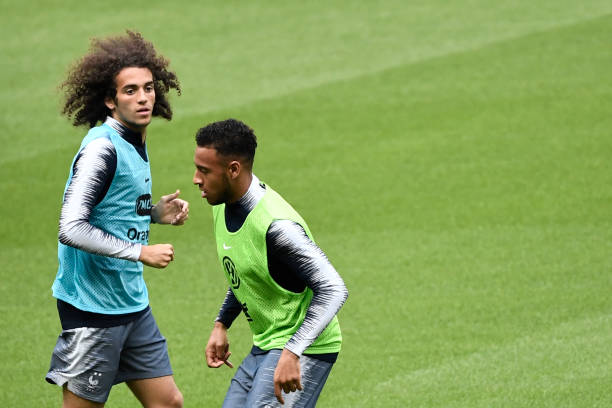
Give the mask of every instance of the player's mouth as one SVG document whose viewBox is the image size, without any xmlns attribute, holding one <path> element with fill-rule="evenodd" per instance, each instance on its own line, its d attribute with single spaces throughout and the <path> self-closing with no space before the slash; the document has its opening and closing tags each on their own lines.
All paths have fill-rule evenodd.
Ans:
<svg viewBox="0 0 612 408">
<path fill-rule="evenodd" d="M 148 108 L 142 108 L 137 110 L 137 113 L 141 115 L 147 115 L 152 111 Z"/>
</svg>

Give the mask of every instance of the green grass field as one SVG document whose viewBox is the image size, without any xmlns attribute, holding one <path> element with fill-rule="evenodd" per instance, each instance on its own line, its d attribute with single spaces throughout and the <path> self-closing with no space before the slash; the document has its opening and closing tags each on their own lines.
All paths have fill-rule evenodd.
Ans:
<svg viewBox="0 0 612 408">
<path fill-rule="evenodd" d="M 351 296 L 339 315 L 344 337 L 343 350 L 318 403 L 325 407 L 612 407 L 612 4 L 609 0 L 492 2 L 481 0 L 413 2 L 206 2 L 110 1 L 93 4 L 77 1 L 16 2 L 1 0 L 1 105 L 0 208 L 1 304 L 0 407 L 55 407 L 61 404 L 60 390 L 43 382 L 60 326 L 50 288 L 56 272 L 57 223 L 68 166 L 86 129 L 75 129 L 59 115 L 61 96 L 57 88 L 72 61 L 86 52 L 91 37 L 122 33 L 127 28 L 138 30 L 169 58 L 182 83 L 183 96 L 172 95 L 175 118 L 170 123 L 159 119 L 150 126 L 148 141 L 156 198 L 178 188 L 191 204 L 190 221 L 182 228 L 152 226 L 151 242 L 173 242 L 177 260 L 165 270 L 145 269 L 153 310 L 168 343 L 176 379 L 188 407 L 219 407 L 234 370 L 206 368 L 203 351 L 227 286 L 214 251 L 210 208 L 191 184 L 195 130 L 207 123 L 235 116 L 253 126 L 259 139 L 255 173 L 283 194 L 304 216 L 320 244 L 347 283 Z M 238 363 L 250 348 L 250 334 L 243 318 L 229 330 L 234 363 Z M 136 400 L 124 385 L 113 388 L 107 407 L 138 407 Z"/>
</svg>

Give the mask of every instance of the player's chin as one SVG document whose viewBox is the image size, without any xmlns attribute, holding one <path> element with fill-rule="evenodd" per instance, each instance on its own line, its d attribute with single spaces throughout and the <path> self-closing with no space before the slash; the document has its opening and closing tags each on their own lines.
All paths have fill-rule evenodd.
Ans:
<svg viewBox="0 0 612 408">
<path fill-rule="evenodd" d="M 151 112 L 149 112 L 145 114 L 139 114 L 137 113 L 133 121 L 133 123 L 139 126 L 147 126 L 152 120 L 152 116 Z"/>
<path fill-rule="evenodd" d="M 149 115 L 148 117 L 144 118 L 143 117 L 140 121 L 139 126 L 144 127 L 148 126 L 151 122 L 152 120 L 152 116 Z"/>
<path fill-rule="evenodd" d="M 149 125 L 151 121 L 151 117 L 147 118 L 137 118 L 129 122 L 128 123 L 130 128 L 136 129 L 140 131 L 144 129 Z"/>
<path fill-rule="evenodd" d="M 220 204 L 219 200 L 215 199 L 215 198 L 208 195 L 207 194 L 204 198 L 207 200 L 208 204 L 210 204 L 212 206 Z"/>
</svg>

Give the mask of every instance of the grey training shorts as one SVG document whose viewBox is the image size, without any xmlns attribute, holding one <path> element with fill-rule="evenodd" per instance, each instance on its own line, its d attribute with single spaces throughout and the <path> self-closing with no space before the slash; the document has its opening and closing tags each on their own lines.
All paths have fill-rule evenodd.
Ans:
<svg viewBox="0 0 612 408">
<path fill-rule="evenodd" d="M 47 382 L 61 386 L 67 385 L 68 390 L 80 397 L 91 401 L 103 403 L 107 400 L 111 387 L 115 384 L 132 380 L 153 378 L 172 375 L 167 349 L 166 340 L 161 334 L 150 310 L 137 319 L 124 325 L 106 328 L 89 328 L 85 327 L 65 330 L 59 335 L 51 360 L 50 368 L 46 376 Z"/>
<path fill-rule="evenodd" d="M 334 363 L 319 360 L 303 354 L 300 358 L 301 384 L 304 390 L 288 393 L 283 392 L 284 406 L 277 401 L 274 392 L 274 373 L 281 354 L 281 350 L 274 349 L 262 354 L 256 354 L 252 352 L 245 357 L 232 379 L 223 404 L 222 408 L 258 408 L 262 407 L 305 408 L 314 408 Z"/>
</svg>

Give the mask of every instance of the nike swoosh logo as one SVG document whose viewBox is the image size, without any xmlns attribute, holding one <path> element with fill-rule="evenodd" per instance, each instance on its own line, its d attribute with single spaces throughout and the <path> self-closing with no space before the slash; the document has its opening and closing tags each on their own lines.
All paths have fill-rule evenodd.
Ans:
<svg viewBox="0 0 612 408">
<path fill-rule="evenodd" d="M 145 178 L 145 182 L 149 182 L 150 179 L 149 178 Z"/>
<path fill-rule="evenodd" d="M 227 246 L 224 242 L 223 244 L 223 248 L 226 250 L 228 250 L 232 248 L 231 246 Z"/>
</svg>

